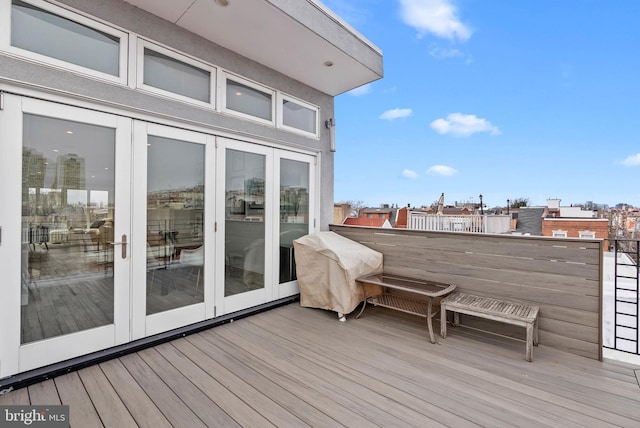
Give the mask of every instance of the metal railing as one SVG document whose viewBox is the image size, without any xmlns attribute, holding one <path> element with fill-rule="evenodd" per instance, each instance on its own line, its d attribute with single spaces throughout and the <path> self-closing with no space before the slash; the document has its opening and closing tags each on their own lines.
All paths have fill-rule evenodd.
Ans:
<svg viewBox="0 0 640 428">
<path fill-rule="evenodd" d="M 617 239 L 613 242 L 614 261 L 615 259 L 614 270 L 613 311 L 613 335 L 611 345 L 604 347 L 633 354 L 640 354 L 640 314 L 639 310 L 640 292 L 640 269 L 639 265 L 640 255 L 640 240 L 624 239 Z"/>
<path fill-rule="evenodd" d="M 466 232 L 483 233 L 509 233 L 511 230 L 511 217 L 506 215 L 445 215 L 431 214 L 415 211 L 410 211 L 408 215 L 408 229 L 434 231 Z"/>
</svg>

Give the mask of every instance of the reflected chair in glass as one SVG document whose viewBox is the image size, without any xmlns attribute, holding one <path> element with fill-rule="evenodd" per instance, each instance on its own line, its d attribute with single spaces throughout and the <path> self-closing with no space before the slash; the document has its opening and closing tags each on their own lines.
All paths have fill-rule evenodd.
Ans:
<svg viewBox="0 0 640 428">
<path fill-rule="evenodd" d="M 197 272 L 195 288 L 195 296 L 197 296 L 198 292 L 202 268 L 204 264 L 204 245 L 202 245 L 197 248 L 193 249 L 183 249 L 181 250 L 176 263 L 187 265 L 192 267 L 197 268 Z M 191 272 L 189 276 L 190 279 Z"/>
<path fill-rule="evenodd" d="M 149 283 L 149 288 L 148 293 L 150 294 L 153 289 L 155 278 L 155 271 L 161 269 L 166 271 L 168 267 L 166 254 L 169 254 L 171 258 L 173 254 L 173 245 L 168 244 L 164 246 L 151 246 L 149 242 L 147 242 L 147 272 L 151 272 L 151 279 Z M 175 289 L 177 290 L 175 283 L 173 283 Z"/>
</svg>

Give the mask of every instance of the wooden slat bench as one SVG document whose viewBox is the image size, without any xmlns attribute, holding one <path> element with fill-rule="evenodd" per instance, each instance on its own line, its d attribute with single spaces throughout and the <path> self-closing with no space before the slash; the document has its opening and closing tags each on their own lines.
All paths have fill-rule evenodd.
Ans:
<svg viewBox="0 0 640 428">
<path fill-rule="evenodd" d="M 441 336 L 446 339 L 447 329 L 447 311 L 454 312 L 454 326 L 459 325 L 459 314 L 461 313 L 510 324 L 520 326 L 526 327 L 526 360 L 532 362 L 533 345 L 537 346 L 538 342 L 538 317 L 539 307 L 526 305 L 497 299 L 477 296 L 461 293 L 455 293 L 448 296 L 441 301 Z"/>
</svg>

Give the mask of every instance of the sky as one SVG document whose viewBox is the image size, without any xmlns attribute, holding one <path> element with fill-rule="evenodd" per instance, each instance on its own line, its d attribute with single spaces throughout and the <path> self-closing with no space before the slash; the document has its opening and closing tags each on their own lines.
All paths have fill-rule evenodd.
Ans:
<svg viewBox="0 0 640 428">
<path fill-rule="evenodd" d="M 339 95 L 335 100 L 336 136 L 334 201 L 362 201 L 366 206 L 375 207 L 386 204 L 429 206 L 444 193 L 447 206 L 459 202 L 478 202 L 481 193 L 486 207 L 506 206 L 508 200 L 527 198 L 530 206 L 546 205 L 547 198 L 560 199 L 563 206 L 591 202 L 613 206 L 621 202 L 640 207 L 640 10 L 640 0 L 322 0 L 331 9 L 383 52 L 384 78 Z"/>
</svg>

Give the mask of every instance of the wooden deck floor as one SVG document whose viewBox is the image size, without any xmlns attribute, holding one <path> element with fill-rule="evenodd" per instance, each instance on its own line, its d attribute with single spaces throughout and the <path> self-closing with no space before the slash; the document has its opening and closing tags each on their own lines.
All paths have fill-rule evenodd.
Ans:
<svg viewBox="0 0 640 428">
<path fill-rule="evenodd" d="M 291 304 L 133 354 L 116 359 L 0 396 L 0 404 L 70 404 L 72 427 L 174 426 L 179 427 L 264 427 L 403 426 L 574 427 L 640 426 L 640 389 L 634 370 L 640 367 L 614 362 L 600 362 L 567 354 L 545 346 L 535 347 L 533 363 L 524 361 L 524 342 L 484 335 L 465 328 L 451 329 L 448 338 L 431 345 L 422 319 L 379 308 L 368 308 L 361 320 L 350 317 L 346 323 L 339 323 L 334 313 Z"/>
</svg>

